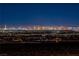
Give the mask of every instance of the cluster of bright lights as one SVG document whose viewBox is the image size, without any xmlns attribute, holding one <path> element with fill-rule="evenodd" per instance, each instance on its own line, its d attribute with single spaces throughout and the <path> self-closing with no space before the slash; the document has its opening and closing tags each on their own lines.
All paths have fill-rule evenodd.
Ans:
<svg viewBox="0 0 79 59">
<path fill-rule="evenodd" d="M 20 27 L 21 26 L 17 27 L 7 27 L 5 24 L 5 27 L 1 28 L 0 29 L 3 30 L 72 30 L 79 31 L 79 27 L 73 27 L 61 26 L 32 26 Z"/>
</svg>

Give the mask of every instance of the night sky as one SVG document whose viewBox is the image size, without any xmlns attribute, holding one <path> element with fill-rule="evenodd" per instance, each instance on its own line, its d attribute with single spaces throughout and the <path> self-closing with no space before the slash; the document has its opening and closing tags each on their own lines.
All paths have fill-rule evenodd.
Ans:
<svg viewBox="0 0 79 59">
<path fill-rule="evenodd" d="M 79 4 L 0 4 L 0 25 L 6 25 L 4 24 L 9 25 L 59 25 L 74 26 L 79 26 Z"/>
</svg>

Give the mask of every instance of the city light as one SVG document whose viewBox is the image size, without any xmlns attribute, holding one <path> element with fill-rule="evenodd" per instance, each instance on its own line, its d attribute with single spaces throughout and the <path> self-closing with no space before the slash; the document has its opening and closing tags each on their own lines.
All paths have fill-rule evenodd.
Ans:
<svg viewBox="0 0 79 59">
<path fill-rule="evenodd" d="M 30 26 L 20 27 L 22 26 L 14 27 L 8 27 L 6 24 L 4 27 L 0 27 L 0 30 L 70 30 L 79 31 L 79 27 L 77 26 L 78 27 L 65 26 L 36 26 L 38 25 L 34 26 Z"/>
</svg>

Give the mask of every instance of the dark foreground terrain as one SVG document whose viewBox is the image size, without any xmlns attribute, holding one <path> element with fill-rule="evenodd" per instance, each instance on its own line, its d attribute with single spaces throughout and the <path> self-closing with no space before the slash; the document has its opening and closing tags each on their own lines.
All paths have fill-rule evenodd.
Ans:
<svg viewBox="0 0 79 59">
<path fill-rule="evenodd" d="M 79 56 L 79 43 L 77 42 L 78 43 L 74 42 L 70 43 L 71 42 L 62 42 L 64 43 L 58 42 L 60 43 L 34 43 L 20 44 L 1 44 L 0 47 L 0 55 L 3 56 Z"/>
</svg>

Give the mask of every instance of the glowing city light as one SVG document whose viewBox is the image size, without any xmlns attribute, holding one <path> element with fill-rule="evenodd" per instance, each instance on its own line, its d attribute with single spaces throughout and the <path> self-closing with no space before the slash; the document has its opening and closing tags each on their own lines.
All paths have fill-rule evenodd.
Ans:
<svg viewBox="0 0 79 59">
<path fill-rule="evenodd" d="M 20 27 L 21 26 L 15 27 L 8 27 L 6 24 L 4 27 L 0 27 L 0 30 L 70 30 L 79 31 L 79 27 L 72 27 L 68 26 L 70 27 L 66 26 L 36 26 L 38 25 L 34 26 L 30 26 Z"/>
</svg>

